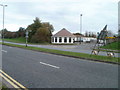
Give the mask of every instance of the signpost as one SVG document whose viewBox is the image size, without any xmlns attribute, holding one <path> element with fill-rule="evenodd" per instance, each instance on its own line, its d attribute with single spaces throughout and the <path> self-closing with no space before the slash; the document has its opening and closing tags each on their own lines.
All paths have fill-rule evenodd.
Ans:
<svg viewBox="0 0 120 90">
<path fill-rule="evenodd" d="M 93 48 L 92 52 L 91 53 L 91 54 L 98 55 L 100 50 L 100 46 L 102 45 L 103 46 L 107 44 L 106 41 L 110 42 L 109 41 L 108 39 L 109 37 L 107 29 L 107 24 L 103 29 L 98 35 L 96 44 L 95 45 Z M 115 58 L 115 54 L 114 53 L 109 51 L 109 50 L 106 49 L 107 55 L 111 57 L 114 56 Z M 101 43 L 101 41 L 102 41 L 102 42 Z"/>
<path fill-rule="evenodd" d="M 28 39 L 29 35 L 28 37 L 29 32 L 31 32 L 31 30 L 26 30 L 26 48 L 28 45 Z"/>
</svg>

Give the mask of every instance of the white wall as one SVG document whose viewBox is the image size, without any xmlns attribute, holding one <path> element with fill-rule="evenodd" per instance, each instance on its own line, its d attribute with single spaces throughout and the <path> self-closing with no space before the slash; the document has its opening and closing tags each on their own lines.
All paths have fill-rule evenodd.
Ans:
<svg viewBox="0 0 120 90">
<path fill-rule="evenodd" d="M 59 37 L 57 37 L 57 42 L 55 42 L 55 37 L 52 38 L 54 38 L 54 42 L 51 43 L 59 43 L 57 44 L 62 43 L 64 43 L 64 37 L 60 38 L 62 39 L 62 42 L 59 42 Z M 69 42 L 69 37 L 67 37 L 67 42 L 65 43 L 69 43 L 67 44 L 72 43 L 73 43 L 73 39 L 75 39 L 71 37 L 71 42 Z"/>
<path fill-rule="evenodd" d="M 57 43 L 59 43 L 59 37 L 57 37 Z"/>
<path fill-rule="evenodd" d="M 62 43 L 64 43 L 64 37 L 62 37 Z"/>
<path fill-rule="evenodd" d="M 71 43 L 75 42 L 73 41 L 75 40 L 72 40 L 76 38 L 71 38 Z"/>
<path fill-rule="evenodd" d="M 69 37 L 67 37 L 67 43 L 69 43 Z"/>
</svg>

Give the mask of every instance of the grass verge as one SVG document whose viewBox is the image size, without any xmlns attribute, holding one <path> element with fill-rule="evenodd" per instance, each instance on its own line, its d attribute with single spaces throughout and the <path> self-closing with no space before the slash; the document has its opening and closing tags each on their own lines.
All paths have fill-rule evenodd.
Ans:
<svg viewBox="0 0 120 90">
<path fill-rule="evenodd" d="M 2 89 L 0 90 L 7 90 L 9 89 L 5 86 L 2 86 Z"/>
<path fill-rule="evenodd" d="M 9 42 L 20 43 L 26 43 L 26 38 L 24 37 L 21 37 L 17 38 L 10 38 L 12 39 L 8 38 L 9 39 L 5 38 L 4 40 Z M 33 44 L 38 45 L 50 45 L 50 43 L 44 42 L 42 43 L 29 43 L 27 44 L 32 44 L 35 45 Z"/>
<path fill-rule="evenodd" d="M 13 38 L 9 39 L 5 38 L 4 40 L 6 41 L 18 43 L 25 43 L 26 41 L 25 37 L 21 37 L 17 38 Z"/>
<path fill-rule="evenodd" d="M 116 42 L 114 42 L 101 47 L 101 48 L 106 49 L 116 50 L 120 50 L 119 45 L 120 45 L 120 41 Z"/>
<path fill-rule="evenodd" d="M 0 82 L 0 89 L 3 90 L 8 90 L 8 89 L 4 84 L 3 86 Z"/>
<path fill-rule="evenodd" d="M 116 53 L 120 53 L 120 50 L 114 50 L 116 51 L 112 50 L 109 50 L 101 48 L 99 49 L 93 49 L 95 50 L 99 50 L 105 52 L 111 52 Z"/>
<path fill-rule="evenodd" d="M 115 64 L 119 64 L 119 60 L 120 58 L 114 57 L 103 56 L 97 55 L 93 55 L 82 53 L 72 52 L 66 51 L 56 50 L 43 48 L 33 47 L 29 46 L 27 47 L 20 45 L 11 44 L 7 43 L 2 44 L 5 45 L 9 46 L 22 48 L 32 50 L 43 52 L 54 54 L 66 56 L 77 58 L 85 59 L 90 60 L 102 62 L 111 63 Z"/>
</svg>

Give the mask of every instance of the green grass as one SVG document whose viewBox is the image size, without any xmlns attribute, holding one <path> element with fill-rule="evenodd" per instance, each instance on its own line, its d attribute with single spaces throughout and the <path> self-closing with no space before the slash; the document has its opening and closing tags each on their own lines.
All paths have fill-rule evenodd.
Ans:
<svg viewBox="0 0 120 90">
<path fill-rule="evenodd" d="M 1 90 L 8 90 L 8 88 L 4 86 L 3 85 Z"/>
<path fill-rule="evenodd" d="M 5 39 L 7 38 L 3 39 L 6 41 L 18 43 L 26 43 L 26 38 L 24 37 L 20 37 L 18 38 Z M 27 43 L 30 44 L 37 44 L 40 45 L 38 44 L 45 45 L 49 45 L 51 43 L 44 42 L 42 43 Z"/>
<path fill-rule="evenodd" d="M 3 86 L 0 82 L 0 89 L 3 90 L 8 90 L 8 89 L 4 84 Z"/>
<path fill-rule="evenodd" d="M 6 45 L 16 47 L 27 49 L 32 50 L 43 52 L 45 52 L 55 54 L 65 55 L 73 57 L 85 59 L 94 60 L 105 62 L 109 62 L 118 63 L 119 62 L 118 59 L 120 59 L 120 58 L 114 57 L 103 56 L 97 55 L 93 55 L 82 53 L 72 52 L 66 51 L 56 50 L 43 48 L 33 47 L 29 46 L 27 47 L 20 45 L 11 44 L 7 43 L 4 43 L 4 45 Z"/>
<path fill-rule="evenodd" d="M 105 46 L 102 46 L 101 48 L 114 50 L 120 50 L 119 45 L 120 45 L 120 41 L 118 42 L 114 42 Z"/>
<path fill-rule="evenodd" d="M 25 43 L 26 40 L 25 37 L 19 37 L 21 38 L 16 38 L 6 39 L 6 38 L 3 40 L 7 41 L 19 43 Z"/>
</svg>

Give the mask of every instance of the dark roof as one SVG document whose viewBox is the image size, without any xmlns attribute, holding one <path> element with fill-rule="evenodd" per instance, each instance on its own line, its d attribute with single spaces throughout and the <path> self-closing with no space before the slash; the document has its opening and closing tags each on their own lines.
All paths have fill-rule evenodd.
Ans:
<svg viewBox="0 0 120 90">
<path fill-rule="evenodd" d="M 74 35 L 64 28 L 58 32 L 54 35 L 52 36 L 55 37 L 76 37 Z"/>
<path fill-rule="evenodd" d="M 75 35 L 73 36 L 80 37 L 84 37 L 84 35 Z"/>
</svg>

